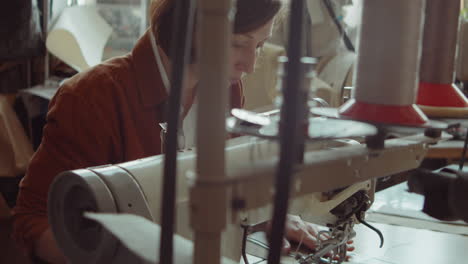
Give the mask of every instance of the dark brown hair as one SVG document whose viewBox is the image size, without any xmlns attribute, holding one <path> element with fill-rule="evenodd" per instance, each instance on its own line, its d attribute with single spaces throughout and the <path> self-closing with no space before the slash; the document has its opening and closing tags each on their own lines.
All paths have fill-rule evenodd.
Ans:
<svg viewBox="0 0 468 264">
<path fill-rule="evenodd" d="M 243 33 L 247 33 L 255 30 L 266 24 L 269 21 L 278 13 L 281 7 L 281 0 L 237 0 L 233 32 L 236 34 Z M 151 24 L 153 28 L 156 40 L 158 44 L 169 57 L 170 55 L 169 50 L 171 38 L 173 17 L 175 4 L 175 0 L 153 0 L 150 8 Z M 194 51 L 192 43 L 191 60 L 189 61 L 193 62 Z"/>
</svg>

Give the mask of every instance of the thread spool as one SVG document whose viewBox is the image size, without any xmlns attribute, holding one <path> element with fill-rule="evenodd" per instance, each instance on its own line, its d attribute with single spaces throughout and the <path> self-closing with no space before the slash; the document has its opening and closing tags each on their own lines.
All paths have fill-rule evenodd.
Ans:
<svg viewBox="0 0 468 264">
<path fill-rule="evenodd" d="M 418 93 L 417 103 L 425 113 L 431 116 L 435 116 L 446 115 L 451 116 L 455 114 L 456 109 L 446 109 L 442 113 L 438 112 L 436 108 L 466 108 L 465 114 L 468 114 L 468 101 L 464 94 L 453 84 L 455 64 L 455 59 L 458 31 L 458 26 L 460 7 L 460 1 L 456 0 L 428 0 L 425 8 L 426 19 L 424 29 L 423 47 L 422 52 L 420 75 L 420 81 Z M 463 109 L 458 109 L 459 112 Z"/>
<path fill-rule="evenodd" d="M 411 1 L 403 0 L 375 0 L 371 1 L 364 1 L 362 12 L 362 22 L 358 47 L 357 69 L 354 76 L 356 86 L 353 99 L 349 100 L 338 110 L 341 117 L 377 123 L 410 126 L 423 126 L 428 124 L 429 120 L 415 104 L 419 69 L 419 59 L 421 51 L 421 41 L 423 29 L 423 20 L 424 0 L 415 0 Z"/>
</svg>

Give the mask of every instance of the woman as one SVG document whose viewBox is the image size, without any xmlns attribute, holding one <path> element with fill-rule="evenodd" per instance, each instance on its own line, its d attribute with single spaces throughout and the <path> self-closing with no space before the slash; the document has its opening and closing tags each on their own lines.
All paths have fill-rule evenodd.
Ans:
<svg viewBox="0 0 468 264">
<path fill-rule="evenodd" d="M 78 74 L 63 84 L 51 102 L 41 144 L 31 161 L 27 174 L 20 184 L 20 192 L 14 212 L 14 237 L 30 256 L 34 256 L 51 263 L 62 263 L 66 260 L 55 243 L 47 218 L 47 195 L 50 184 L 56 175 L 62 171 L 113 163 L 119 163 L 159 154 L 161 153 L 160 128 L 158 124 L 164 121 L 163 107 L 167 99 L 167 91 L 165 85 L 165 77 L 170 76 L 171 60 L 168 56 L 174 6 L 174 0 L 159 0 L 153 2 L 151 8 L 151 28 L 138 41 L 131 53 L 123 57 L 111 59 L 85 72 Z M 243 107 L 243 97 L 241 75 L 253 72 L 258 51 L 270 36 L 274 18 L 280 9 L 281 5 L 279 0 L 238 0 L 232 42 L 230 82 L 231 107 Z M 190 108 L 194 100 L 198 80 L 196 58 L 192 55 L 183 88 L 184 94 L 182 102 L 185 116 Z M 314 246 L 314 227 L 297 222 L 288 232 L 298 241 L 305 234 L 304 241 L 305 245 Z"/>
</svg>

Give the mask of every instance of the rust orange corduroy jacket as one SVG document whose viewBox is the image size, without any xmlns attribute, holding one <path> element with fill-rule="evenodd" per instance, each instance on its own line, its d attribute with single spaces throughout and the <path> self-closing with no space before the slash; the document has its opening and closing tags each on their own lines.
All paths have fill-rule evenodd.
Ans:
<svg viewBox="0 0 468 264">
<path fill-rule="evenodd" d="M 159 154 L 161 150 L 160 131 L 159 123 L 164 121 L 163 104 L 168 97 L 160 76 L 151 47 L 148 30 L 137 43 L 132 52 L 125 56 L 109 60 L 85 72 L 76 75 L 64 83 L 50 103 L 41 144 L 32 159 L 26 175 L 20 184 L 20 190 L 16 206 L 13 210 L 14 220 L 14 238 L 27 254 L 31 254 L 34 243 L 48 227 L 47 210 L 47 196 L 51 182 L 60 172 L 99 165 L 119 163 Z M 241 108 L 243 104 L 242 84 L 231 85 L 231 107 Z"/>
</svg>

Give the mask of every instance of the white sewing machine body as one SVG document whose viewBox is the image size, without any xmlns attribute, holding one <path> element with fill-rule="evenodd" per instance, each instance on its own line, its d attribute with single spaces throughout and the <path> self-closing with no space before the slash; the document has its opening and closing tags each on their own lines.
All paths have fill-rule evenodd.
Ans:
<svg viewBox="0 0 468 264">
<path fill-rule="evenodd" d="M 80 263 L 131 263 L 141 260 L 118 243 L 116 238 L 110 235 L 96 224 L 85 221 L 78 221 L 85 211 L 108 213 L 129 213 L 139 215 L 160 224 L 163 164 L 164 156 L 157 156 L 115 165 L 108 165 L 63 173 L 55 182 L 49 197 L 50 201 L 50 220 L 61 249 L 75 262 Z M 421 136 L 404 139 L 395 139 L 386 141 L 386 148 L 382 150 L 371 150 L 360 144 L 349 144 L 344 141 L 324 141 L 308 143 L 304 163 L 294 177 L 294 187 L 291 213 L 301 214 L 304 220 L 324 225 L 337 223 L 338 217 L 329 212 L 338 205 L 359 191 L 365 191 L 371 198 L 373 194 L 373 177 L 386 176 L 418 167 L 427 149 L 427 144 L 435 140 Z M 273 191 L 273 172 L 276 166 L 278 151 L 277 142 L 247 137 L 240 137 L 229 141 L 226 150 L 227 165 L 226 170 L 227 177 L 225 181 L 207 183 L 226 190 L 229 225 L 223 237 L 223 255 L 238 261 L 240 257 L 240 252 L 242 231 L 240 227 L 241 223 L 255 224 L 269 220 L 271 216 L 271 202 Z M 192 231 L 190 227 L 190 191 L 196 176 L 195 169 L 196 154 L 192 150 L 180 153 L 178 160 L 177 223 L 177 234 L 192 240 Z M 331 197 L 326 197 L 325 192 L 342 189 Z"/>
</svg>

